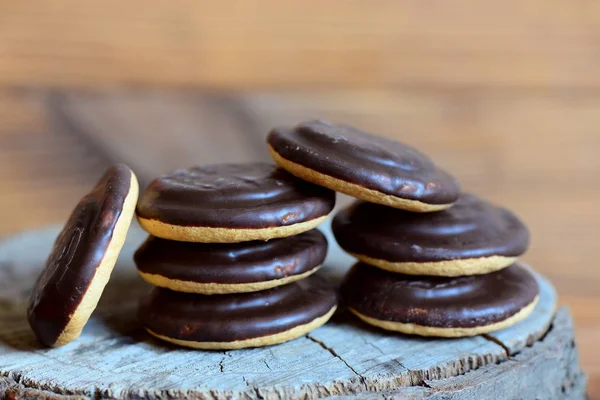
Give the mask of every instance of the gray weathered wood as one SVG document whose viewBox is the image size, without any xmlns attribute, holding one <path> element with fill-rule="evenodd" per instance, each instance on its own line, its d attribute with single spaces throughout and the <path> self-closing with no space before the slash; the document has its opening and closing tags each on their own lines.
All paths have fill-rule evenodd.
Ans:
<svg viewBox="0 0 600 400">
<path fill-rule="evenodd" d="M 584 378 L 579 370 L 576 350 L 571 346 L 573 331 L 568 311 L 564 310 L 553 321 L 556 292 L 544 278 L 538 276 L 542 291 L 541 301 L 531 317 L 513 327 L 489 336 L 451 340 L 429 339 L 391 334 L 365 326 L 342 311 L 328 324 L 306 336 L 284 344 L 265 348 L 223 352 L 190 351 L 163 344 L 148 337 L 135 321 L 136 299 L 149 288 L 137 276 L 131 260 L 132 252 L 145 235 L 137 227 L 133 228 L 114 274 L 96 313 L 78 340 L 59 349 L 39 349 L 25 319 L 25 308 L 30 289 L 57 232 L 57 226 L 20 235 L 0 243 L 0 393 L 15 393 L 21 396 L 80 395 L 85 397 L 156 398 L 168 396 L 202 398 L 277 398 L 347 396 L 352 395 L 397 397 L 471 399 L 478 393 L 492 394 L 506 385 L 544 385 L 544 393 L 553 394 L 541 398 L 559 398 L 584 393 Z M 332 251 L 321 276 L 334 282 L 352 261 L 332 242 Z M 535 398 L 535 389 L 522 387 L 518 393 L 521 398 Z"/>
<path fill-rule="evenodd" d="M 360 396 L 362 398 L 380 399 L 385 398 L 448 400 L 517 399 L 585 399 L 586 376 L 579 370 L 577 349 L 573 340 L 573 323 L 567 308 L 560 308 L 552 324 L 552 328 L 544 338 L 533 345 L 524 349 L 508 360 L 497 364 L 490 364 L 461 375 L 439 380 L 425 379 L 420 385 Z M 355 398 L 352 396 L 334 396 L 337 400 Z"/>
</svg>

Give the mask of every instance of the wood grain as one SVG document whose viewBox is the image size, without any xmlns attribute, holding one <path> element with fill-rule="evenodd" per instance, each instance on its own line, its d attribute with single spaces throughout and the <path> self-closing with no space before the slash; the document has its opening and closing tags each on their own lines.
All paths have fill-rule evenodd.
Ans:
<svg viewBox="0 0 600 400">
<path fill-rule="evenodd" d="M 543 4 L 514 1 L 481 1 L 435 2 L 380 0 L 375 3 L 363 0 L 341 1 L 332 0 L 303 2 L 262 0 L 253 2 L 237 1 L 232 2 L 176 0 L 82 2 L 77 0 L 50 0 L 33 4 L 26 1 L 4 3 L 0 19 L 0 83 L 7 85 L 79 86 L 96 87 L 103 85 L 180 85 L 235 89 L 328 87 L 383 88 L 402 86 L 446 87 L 450 86 L 564 88 L 600 88 L 599 64 L 600 3 L 587 0 L 546 0 Z"/>
<path fill-rule="evenodd" d="M 260 139 L 272 126 L 317 116 L 351 123 L 415 144 L 461 178 L 466 188 L 514 209 L 528 222 L 533 234 L 533 246 L 525 259 L 550 277 L 557 286 L 563 303 L 572 307 L 584 368 L 591 373 L 590 395 L 600 400 L 600 351 L 596 344 L 600 331 L 599 294 L 600 276 L 595 249 L 600 232 L 600 156 L 600 73 L 600 2 L 588 0 L 549 0 L 542 3 L 492 0 L 451 2 L 332 0 L 302 2 L 261 0 L 254 2 L 190 1 L 103 1 L 49 0 L 33 4 L 27 1 L 3 2 L 0 14 L 0 88 L 0 102 L 0 235 L 64 220 L 79 197 L 86 192 L 111 161 L 128 161 L 145 182 L 168 169 L 196 163 L 266 158 Z M 183 88 L 175 91 L 150 90 L 164 85 Z"/>
<path fill-rule="evenodd" d="M 13 380 L 12 384 L 24 382 L 29 388 L 50 391 L 56 394 L 78 394 L 95 398 L 122 398 L 141 397 L 151 399 L 184 396 L 196 399 L 256 398 L 273 399 L 311 398 L 358 394 L 361 399 L 370 392 L 393 391 L 398 398 L 410 393 L 414 399 L 444 397 L 460 388 L 463 394 L 453 396 L 457 400 L 471 399 L 474 393 L 486 398 L 496 391 L 520 369 L 526 371 L 520 381 L 531 388 L 520 392 L 521 398 L 538 398 L 542 393 L 551 398 L 582 398 L 584 378 L 579 369 L 577 355 L 572 349 L 573 331 L 568 312 L 564 309 L 554 318 L 556 294 L 550 284 L 538 275 L 540 301 L 529 318 L 495 334 L 495 341 L 487 335 L 450 340 L 391 334 L 365 326 L 348 312 L 339 312 L 332 322 L 294 341 L 270 347 L 221 352 L 188 350 L 159 343 L 143 332 L 135 317 L 139 296 L 149 288 L 137 275 L 131 255 L 148 234 L 138 228 L 132 229 L 101 303 L 78 340 L 60 348 L 44 349 L 38 347 L 24 317 L 29 291 L 58 232 L 59 228 L 35 230 L 0 243 L 0 288 L 5 288 L 0 293 L 0 375 Z M 322 272 L 315 277 L 327 285 L 337 284 L 353 260 L 335 245 L 329 253 Z M 547 336 L 548 328 L 553 322 L 553 327 Z M 461 384 L 452 382 L 457 377 Z"/>
<path fill-rule="evenodd" d="M 212 92 L 136 90 L 112 90 L 97 92 L 52 92 L 22 91 L 0 92 L 0 110 L 3 122 L 0 127 L 0 180 L 6 189 L 0 195 L 3 213 L 0 235 L 38 225 L 63 221 L 79 197 L 88 190 L 111 161 L 127 161 L 146 181 L 171 168 L 238 158 L 246 160 L 266 158 L 260 147 L 263 135 L 273 126 L 318 117 L 351 123 L 412 144 L 425 151 L 460 178 L 466 188 L 513 209 L 529 224 L 534 244 L 524 259 L 549 277 L 558 288 L 561 304 L 569 305 L 574 316 L 584 369 L 590 373 L 592 395 L 599 396 L 600 356 L 596 343 L 600 330 L 600 315 L 597 310 L 600 275 L 596 267 L 596 242 L 600 234 L 600 212 L 596 202 L 600 195 L 600 135 L 596 132 L 600 122 L 600 96 L 590 92 L 555 91 L 445 89 L 391 90 L 337 90 L 278 93 Z"/>
</svg>

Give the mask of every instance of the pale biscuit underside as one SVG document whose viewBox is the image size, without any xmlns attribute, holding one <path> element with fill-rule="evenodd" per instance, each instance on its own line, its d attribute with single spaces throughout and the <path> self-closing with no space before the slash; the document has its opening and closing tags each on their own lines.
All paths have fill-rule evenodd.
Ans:
<svg viewBox="0 0 600 400">
<path fill-rule="evenodd" d="M 404 210 L 415 212 L 430 212 L 439 211 L 451 207 L 454 203 L 446 204 L 428 204 L 420 201 L 405 199 L 387 194 L 352 183 L 327 175 L 293 162 L 285 158 L 278 153 L 270 146 L 268 146 L 271 155 L 277 165 L 294 175 L 304 180 L 366 201 Z"/>
<path fill-rule="evenodd" d="M 138 216 L 138 220 L 142 228 L 149 233 L 157 237 L 169 240 L 185 242 L 212 243 L 233 243 L 258 240 L 267 240 L 292 236 L 296 235 L 315 228 L 327 219 L 328 215 L 324 215 L 310 220 L 286 226 L 252 229 L 209 227 L 186 226 L 174 225 L 156 220 L 143 218 Z"/>
<path fill-rule="evenodd" d="M 259 291 L 268 289 L 283 285 L 304 279 L 316 272 L 321 266 L 316 267 L 303 273 L 282 278 L 259 282 L 239 283 L 202 283 L 173 279 L 157 274 L 150 274 L 138 270 L 138 272 L 143 279 L 151 284 L 178 292 L 203 294 L 207 295 L 218 294 L 223 294 L 242 293 Z"/>
<path fill-rule="evenodd" d="M 517 257 L 494 256 L 431 262 L 396 262 L 384 260 L 367 256 L 360 254 L 348 253 L 365 263 L 391 272 L 410 275 L 441 276 L 452 277 L 470 275 L 477 275 L 486 274 L 500 270 L 512 264 L 516 261 Z"/>
<path fill-rule="evenodd" d="M 509 327 L 526 318 L 534 309 L 539 299 L 537 295 L 532 302 L 507 319 L 487 325 L 474 327 L 466 327 L 462 328 L 458 327 L 449 328 L 445 328 L 426 326 L 416 324 L 382 320 L 370 317 L 363 314 L 352 308 L 348 309 L 366 323 L 386 330 L 399 332 L 407 334 L 423 336 L 444 337 L 462 337 L 473 336 L 492 332 Z"/>
</svg>

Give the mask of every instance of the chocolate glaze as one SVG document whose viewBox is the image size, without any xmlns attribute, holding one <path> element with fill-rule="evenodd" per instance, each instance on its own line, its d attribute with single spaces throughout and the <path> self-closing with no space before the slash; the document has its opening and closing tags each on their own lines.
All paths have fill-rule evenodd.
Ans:
<svg viewBox="0 0 600 400">
<path fill-rule="evenodd" d="M 200 342 L 228 342 L 271 335 L 289 330 L 297 326 L 308 323 L 330 311 L 337 303 L 336 291 L 315 284 L 312 277 L 299 282 L 259 292 L 208 296 L 196 294 L 179 293 L 159 288 L 153 289 L 147 297 L 142 300 L 139 311 L 139 317 L 143 324 L 154 332 L 175 339 Z"/>
<path fill-rule="evenodd" d="M 337 241 L 343 249 L 349 252 L 395 262 L 422 262 L 485 257 L 494 255 L 509 256 L 519 256 L 527 250 L 529 242 L 528 228 L 512 213 L 507 209 L 496 207 L 471 194 L 463 193 L 453 207 L 439 212 L 422 214 L 413 213 L 360 201 L 337 213 L 332 223 L 332 229 Z"/>
<path fill-rule="evenodd" d="M 108 170 L 90 193 L 83 198 L 76 207 L 60 233 L 41 273 L 33 289 L 28 309 L 28 320 L 39 341 L 48 346 L 54 345 L 73 315 L 90 285 L 110 243 L 118 220 L 122 212 L 124 202 L 130 190 L 131 170 L 124 165 L 118 164 Z"/>
<path fill-rule="evenodd" d="M 226 164 L 195 167 L 185 170 L 177 170 L 170 174 L 155 179 L 141 195 L 137 209 L 138 216 L 176 225 L 252 229 L 287 226 L 325 216 L 332 210 L 335 204 L 335 193 L 330 190 L 305 182 L 270 164 L 264 163 L 249 163 L 247 164 Z"/>
<path fill-rule="evenodd" d="M 308 121 L 291 128 L 277 128 L 270 132 L 267 139 L 268 144 L 283 158 L 326 175 L 390 195 L 405 199 L 421 201 L 430 204 L 450 204 L 456 200 L 461 189 L 455 178 L 437 167 L 426 155 L 411 147 L 390 139 L 373 135 L 347 125 L 334 125 L 325 121 Z"/>
<path fill-rule="evenodd" d="M 175 242 L 151 237 L 139 248 L 134 257 L 138 270 L 146 273 L 159 275 L 172 279 L 202 283 L 224 283 L 231 284 L 270 281 L 304 273 L 320 265 L 325 258 L 327 251 L 327 241 L 324 235 L 315 229 L 293 237 L 268 241 L 258 241 L 230 244 L 210 244 Z"/>
<path fill-rule="evenodd" d="M 424 326 L 444 328 L 468 328 L 488 325 L 508 319 L 526 306 L 532 303 L 539 292 L 537 281 L 528 270 L 516 263 L 506 268 L 489 274 L 451 278 L 410 276 L 388 272 L 359 262 L 348 273 L 342 285 L 342 296 L 348 306 L 367 316 L 381 320 L 416 324 Z"/>
</svg>

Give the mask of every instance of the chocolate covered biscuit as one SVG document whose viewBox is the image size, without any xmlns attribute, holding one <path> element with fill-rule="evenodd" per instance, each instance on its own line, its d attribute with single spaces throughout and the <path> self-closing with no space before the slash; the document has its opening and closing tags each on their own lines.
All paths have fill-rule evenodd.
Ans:
<svg viewBox="0 0 600 400">
<path fill-rule="evenodd" d="M 293 237 L 278 239 L 227 244 L 213 244 L 177 242 L 151 237 L 139 248 L 134 257 L 140 275 L 149 283 L 176 291 L 183 292 L 207 294 L 219 294 L 249 292 L 267 289 L 305 278 L 318 270 L 327 253 L 327 239 L 317 230 L 312 230 Z"/>
<path fill-rule="evenodd" d="M 28 309 L 28 320 L 35 334 L 41 343 L 48 346 L 58 346 L 63 345 L 77 338 L 94 310 L 109 279 L 124 241 L 133 216 L 138 194 L 138 184 L 134 173 L 125 165 L 115 165 L 107 171 L 92 191 L 80 201 L 60 233 L 44 268 L 33 289 Z"/>
<path fill-rule="evenodd" d="M 488 273 L 508 266 L 527 250 L 529 243 L 529 233 L 527 228 L 519 218 L 509 210 L 491 204 L 471 194 L 464 193 L 452 208 L 435 213 L 419 214 L 359 201 L 338 212 L 332 223 L 332 229 L 337 241 L 343 249 L 364 262 L 394 272 L 419 275 L 456 276 Z"/>
<path fill-rule="evenodd" d="M 141 195 L 137 210 L 138 219 L 142 227 L 152 235 L 169 240 L 212 243 L 230 243 L 254 240 L 263 240 L 291 236 L 312 229 L 325 220 L 335 205 L 335 193 L 330 190 L 305 182 L 270 164 L 263 163 L 212 165 L 179 170 L 155 179 Z"/>
<path fill-rule="evenodd" d="M 428 156 L 411 147 L 394 140 L 367 133 L 348 125 L 336 125 L 323 121 L 308 121 L 293 127 L 276 128 L 269 133 L 267 141 L 271 155 L 277 164 L 291 173 L 305 180 L 367 201 L 416 212 L 438 211 L 450 207 L 458 198 L 461 189 L 456 179 L 435 165 Z"/>
<path fill-rule="evenodd" d="M 404 275 L 388 272 L 359 262 L 348 273 L 343 282 L 341 291 L 343 299 L 352 312 L 367 323 L 388 330 L 425 336 L 458 337 L 475 335 L 495 331 L 512 325 L 528 316 L 534 308 L 539 296 L 539 288 L 535 277 L 524 267 L 517 263 L 506 268 L 489 274 L 458 277 L 435 277 Z"/>
<path fill-rule="evenodd" d="M 302 281 L 258 292 L 234 294 L 215 295 L 211 296 L 176 292 L 161 288 L 155 288 L 141 303 L 138 316 L 148 332 L 162 340 L 183 346 L 200 349 L 234 349 L 263 346 L 284 342 L 304 335 L 322 325 L 333 315 L 337 305 L 337 297 L 334 290 L 315 283 L 312 277 Z"/>
</svg>

